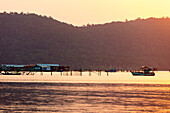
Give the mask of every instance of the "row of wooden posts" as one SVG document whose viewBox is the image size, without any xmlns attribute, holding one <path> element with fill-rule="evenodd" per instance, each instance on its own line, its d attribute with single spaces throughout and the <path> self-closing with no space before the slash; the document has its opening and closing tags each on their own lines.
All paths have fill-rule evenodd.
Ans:
<svg viewBox="0 0 170 113">
<path fill-rule="evenodd" d="M 22 74 L 31 75 L 29 74 L 33 75 L 39 71 L 29 71 L 27 72 L 23 71 Z M 65 72 L 67 76 L 68 74 L 69 76 L 69 72 L 70 72 L 71 77 L 73 75 L 73 71 L 64 71 L 62 72 L 60 72 L 61 77 L 63 75 L 64 75 Z M 83 72 L 88 72 L 86 71 L 78 71 L 76 72 L 80 72 L 80 76 L 84 75 L 83 74 Z M 102 71 L 95 71 L 97 75 L 98 74 L 100 76 Z M 89 76 L 91 76 L 93 71 L 87 71 L 89 72 Z M 55 71 L 50 71 L 51 75 L 53 75 L 53 72 Z M 12 71 L 5 71 L 5 73 L 10 72 L 14 72 Z M 43 75 L 43 71 L 42 72 L 41 70 L 40 75 Z M 109 72 L 105 72 L 107 73 L 108 76 L 109 74 Z M 3 72 L 2 70 L 0 73 Z M 20 72 L 21 72 L 21 71 L 20 70 Z"/>
<path fill-rule="evenodd" d="M 68 75 L 70 75 L 68 73 L 69 71 L 64 71 L 64 72 L 60 72 L 61 77 L 63 75 L 65 75 L 63 73 L 65 72 L 67 76 Z M 84 75 L 83 74 L 83 71 L 78 71 L 80 72 L 80 76 Z M 102 71 L 98 71 L 98 75 L 100 76 Z M 73 71 L 71 71 L 70 72 L 71 77 L 73 75 Z M 93 75 L 92 74 L 91 75 L 92 71 L 89 71 L 89 76 Z M 51 70 L 51 75 L 53 75 L 53 72 Z M 108 76 L 109 74 L 109 72 L 105 72 L 107 73 Z M 43 72 L 41 72 L 41 75 L 43 75 Z M 84 72 L 85 72 L 85 71 L 84 70 Z"/>
<path fill-rule="evenodd" d="M 83 71 L 79 70 L 81 71 L 76 71 L 80 73 L 80 76 L 84 75 L 83 74 L 83 72 L 89 72 L 89 76 L 93 75 L 92 74 L 92 72 L 96 72 L 96 75 L 97 73 L 100 77 L 102 72 L 103 71 Z M 73 75 L 73 71 L 72 70 L 70 71 L 66 71 L 60 72 L 61 77 L 63 75 L 64 75 L 65 72 L 68 77 L 69 73 L 70 72 L 71 77 Z M 109 73 L 117 73 L 115 72 L 106 72 L 108 77 Z M 52 74 L 50 75 L 53 75 L 53 71 L 49 72 Z M 41 72 L 41 75 L 43 75 L 43 72 Z M 131 71 L 127 71 L 125 72 L 129 72 Z M 121 72 L 123 72 L 122 70 Z"/>
<path fill-rule="evenodd" d="M 81 68 L 80 70 L 76 70 L 78 72 L 80 72 L 80 76 L 84 75 L 83 74 L 83 72 L 89 72 L 89 76 L 93 75 L 92 74 L 92 72 L 96 72 L 96 75 L 97 73 L 100 77 L 102 75 L 100 74 L 104 71 L 100 70 L 89 70 L 83 71 Z M 18 72 L 23 72 L 23 74 L 26 73 L 26 75 L 32 74 L 33 76 L 36 72 L 40 72 L 41 75 L 43 75 L 43 72 L 48 72 L 46 71 L 20 71 Z M 61 76 L 64 75 L 65 72 L 67 76 L 68 74 L 69 76 L 69 72 L 70 72 L 71 77 L 73 75 L 73 70 L 69 70 L 71 71 L 65 71 L 61 72 L 60 73 Z M 52 76 L 54 74 L 52 73 L 57 71 L 47 71 L 51 73 Z M 112 73 L 110 72 L 106 72 L 108 77 L 109 73 Z M 8 72 L 14 72 L 12 71 L 5 71 L 5 73 Z M 127 71 L 126 72 L 130 72 L 130 70 L 125 70 Z M 125 72 L 125 71 L 121 71 L 121 72 Z M 0 73 L 3 71 L 1 70 L 0 69 L 1 72 Z M 75 69 L 74 71 L 75 73 Z M 114 71 L 113 73 L 115 73 Z M 119 71 L 118 70 L 118 72 L 119 72 Z"/>
</svg>

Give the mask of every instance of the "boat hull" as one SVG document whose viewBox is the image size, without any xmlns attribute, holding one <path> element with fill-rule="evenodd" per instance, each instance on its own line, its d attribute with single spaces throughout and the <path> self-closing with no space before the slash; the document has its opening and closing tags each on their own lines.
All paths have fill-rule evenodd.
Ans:
<svg viewBox="0 0 170 113">
<path fill-rule="evenodd" d="M 131 72 L 133 76 L 155 76 L 155 73 L 153 72 L 148 73 L 138 72 Z"/>
<path fill-rule="evenodd" d="M 21 75 L 21 73 L 0 73 L 3 75 Z"/>
</svg>

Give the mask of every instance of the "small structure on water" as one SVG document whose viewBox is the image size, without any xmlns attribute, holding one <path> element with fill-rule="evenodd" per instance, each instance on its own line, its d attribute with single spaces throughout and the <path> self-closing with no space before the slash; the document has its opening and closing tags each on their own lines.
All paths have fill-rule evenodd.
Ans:
<svg viewBox="0 0 170 113">
<path fill-rule="evenodd" d="M 22 74 L 18 72 L 20 71 L 23 71 L 24 67 L 24 65 L 12 65 L 6 64 L 2 64 L 1 68 L 2 69 L 0 70 L 5 72 L 1 74 L 6 75 L 19 75 Z"/>
<path fill-rule="evenodd" d="M 40 66 L 42 71 L 58 71 L 59 69 L 59 64 L 38 64 L 36 65 Z"/>
<path fill-rule="evenodd" d="M 41 66 L 39 66 L 36 64 L 32 64 L 28 65 L 25 65 L 24 67 L 24 71 L 41 71 Z"/>
<path fill-rule="evenodd" d="M 22 71 L 23 70 L 25 65 L 12 65 L 6 64 L 2 64 L 1 69 L 1 70 L 6 71 Z"/>
<path fill-rule="evenodd" d="M 4 71 L 2 72 L 5 72 L 1 74 L 6 75 L 18 75 L 22 73 L 19 73 L 20 71 L 25 72 L 25 71 L 34 72 L 58 72 L 69 71 L 70 67 L 69 69 L 69 66 L 59 66 L 59 64 L 36 64 L 24 65 L 20 65 L 6 64 L 2 64 L 0 68 L 0 72 Z"/>
</svg>

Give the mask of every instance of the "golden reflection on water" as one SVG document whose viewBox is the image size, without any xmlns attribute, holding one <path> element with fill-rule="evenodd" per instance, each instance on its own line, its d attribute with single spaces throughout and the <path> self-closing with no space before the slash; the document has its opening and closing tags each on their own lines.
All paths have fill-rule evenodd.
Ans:
<svg viewBox="0 0 170 113">
<path fill-rule="evenodd" d="M 71 113 L 79 112 L 106 113 L 111 113 L 116 112 L 121 113 L 125 112 L 129 113 L 133 112 L 137 113 L 148 112 L 168 112 L 170 108 L 170 85 L 164 84 L 132 84 L 118 83 L 114 84 L 110 83 L 2 83 L 0 89 L 0 101 L 1 99 L 0 108 L 1 112 L 56 112 L 73 112 Z"/>
<path fill-rule="evenodd" d="M 49 112 L 73 112 L 71 113 L 80 112 L 91 112 L 102 113 L 125 112 L 129 113 L 133 112 L 137 113 L 150 112 L 156 113 L 154 112 L 170 112 L 170 73 L 165 71 L 160 72 L 156 72 L 156 76 L 146 76 L 148 77 L 140 76 L 134 76 L 133 77 L 131 73 L 123 72 L 109 73 L 109 75 L 102 71 L 101 75 L 97 72 L 92 72 L 90 76 L 88 72 L 83 72 L 81 77 L 80 72 L 73 72 L 71 77 L 70 72 L 66 73 L 53 73 L 51 76 L 51 73 L 44 73 L 42 76 L 40 73 L 36 73 L 33 75 L 22 75 L 8 76 L 0 75 L 0 80 L 1 84 L 0 89 L 0 101 L 1 99 L 0 108 L 0 112 Z M 7 81 L 9 83 L 3 83 Z M 12 82 L 18 82 L 16 83 L 10 83 Z"/>
</svg>

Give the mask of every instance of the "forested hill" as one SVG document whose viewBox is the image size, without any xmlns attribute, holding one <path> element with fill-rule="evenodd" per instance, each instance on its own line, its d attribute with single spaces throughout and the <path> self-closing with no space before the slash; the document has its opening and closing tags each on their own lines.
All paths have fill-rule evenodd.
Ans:
<svg viewBox="0 0 170 113">
<path fill-rule="evenodd" d="M 132 21 L 120 22 L 115 22 L 98 25 L 89 25 L 81 27 L 76 27 L 72 25 L 60 22 L 50 17 L 40 16 L 35 14 L 1 13 L 0 16 L 0 64 L 24 64 L 47 63 L 57 63 L 63 65 L 69 65 L 73 69 L 80 68 L 87 69 L 91 68 L 94 69 L 103 69 L 112 68 L 116 67 L 120 69 L 133 69 L 140 66 L 145 65 L 156 67 L 160 69 L 170 69 L 170 18 L 159 18 L 137 19 Z"/>
</svg>

